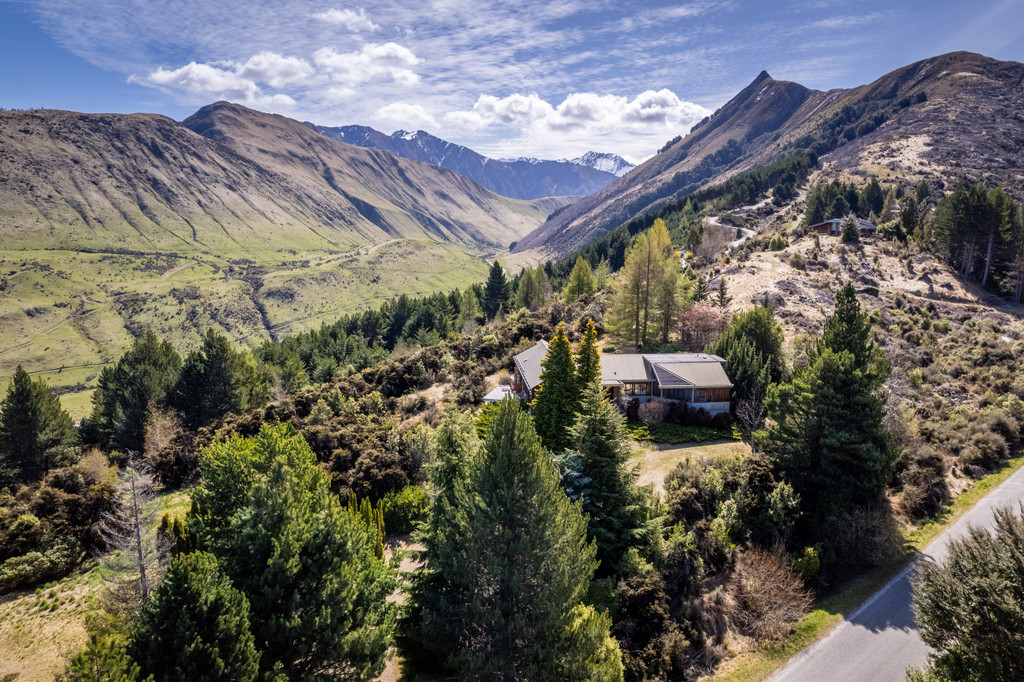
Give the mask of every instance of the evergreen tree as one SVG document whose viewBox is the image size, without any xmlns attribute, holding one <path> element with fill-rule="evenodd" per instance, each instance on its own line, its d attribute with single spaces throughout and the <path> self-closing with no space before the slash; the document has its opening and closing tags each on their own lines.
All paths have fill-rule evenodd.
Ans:
<svg viewBox="0 0 1024 682">
<path fill-rule="evenodd" d="M 1024 633 L 1020 628 L 1021 614 L 1024 609 L 1024 521 L 1009 508 L 996 509 L 994 534 L 983 528 L 971 528 L 967 536 L 952 542 L 947 560 L 942 564 L 924 562 L 914 585 L 913 609 L 923 640 L 931 647 L 929 680 L 1018 680 L 1024 678 Z"/>
<path fill-rule="evenodd" d="M 753 309 L 733 315 L 727 327 L 715 344 L 707 351 L 729 360 L 728 356 L 735 352 L 732 348 L 738 339 L 746 339 L 753 347 L 754 352 L 761 358 L 757 365 L 767 362 L 770 368 L 770 378 L 773 383 L 781 381 L 785 373 L 783 350 L 784 337 L 781 325 L 775 318 L 774 309 L 767 305 L 759 305 Z M 759 369 L 752 368 L 750 374 L 754 377 L 759 373 Z"/>
<path fill-rule="evenodd" d="M 200 349 L 189 354 L 182 367 L 175 389 L 175 405 L 182 414 L 184 422 L 191 427 L 197 428 L 222 417 L 229 412 L 238 413 L 264 404 L 269 398 L 269 386 L 250 357 L 232 348 L 228 339 L 211 329 L 207 333 Z"/>
<path fill-rule="evenodd" d="M 571 303 L 585 295 L 592 295 L 596 289 L 595 279 L 590 264 L 582 256 L 578 256 L 570 275 L 566 285 L 564 297 L 566 303 Z"/>
<path fill-rule="evenodd" d="M 691 299 L 695 302 L 700 302 L 708 300 L 710 295 L 710 291 L 707 280 L 703 275 L 700 275 L 693 281 Z"/>
<path fill-rule="evenodd" d="M 561 492 L 554 466 L 541 444 L 529 418 L 514 400 L 503 400 L 489 428 L 483 450 L 451 492 L 453 500 L 431 534 L 424 555 L 423 575 L 414 583 L 410 598 L 417 620 L 410 623 L 417 640 L 451 674 L 463 679 L 497 679 L 622 680 L 621 654 L 608 632 L 608 619 L 582 604 L 596 565 L 594 545 L 586 538 L 586 520 L 579 507 Z"/>
<path fill-rule="evenodd" d="M 32 380 L 28 373 L 19 365 L 16 370 L 0 408 L 0 480 L 5 479 L 20 483 L 29 483 L 41 479 L 49 469 L 70 464 L 73 460 L 75 443 L 77 436 L 72 419 L 62 407 L 59 398 L 51 392 L 47 383 L 42 380 Z"/>
<path fill-rule="evenodd" d="M 719 284 L 716 291 L 715 305 L 724 309 L 731 303 L 732 298 L 728 293 L 726 279 L 724 276 L 719 278 Z"/>
<path fill-rule="evenodd" d="M 889 373 L 888 363 L 869 339 L 869 326 L 865 315 L 861 313 L 852 286 L 847 285 L 837 296 L 837 312 L 826 321 L 822 337 L 807 366 L 799 371 L 789 383 L 771 386 L 766 404 L 774 426 L 758 436 L 762 446 L 801 497 L 810 522 L 819 521 L 833 512 L 874 503 L 880 499 L 892 474 L 896 454 L 883 425 L 885 399 L 877 392 Z"/>
<path fill-rule="evenodd" d="M 860 210 L 860 217 L 867 219 L 873 214 L 878 217 L 882 212 L 884 206 L 885 196 L 876 176 L 871 176 L 869 182 L 865 185 L 861 191 L 858 203 L 858 207 Z"/>
<path fill-rule="evenodd" d="M 545 446 L 553 452 L 560 452 L 568 447 L 570 442 L 569 428 L 574 421 L 579 407 L 580 392 L 576 380 L 576 374 L 571 345 L 566 334 L 564 323 L 559 323 L 554 337 L 548 347 L 546 356 L 542 362 L 541 384 L 536 390 L 534 399 L 531 405 L 537 432 Z"/>
<path fill-rule="evenodd" d="M 847 244 L 858 244 L 860 241 L 860 235 L 858 223 L 856 217 L 852 214 L 848 214 L 842 220 L 840 224 L 840 238 L 842 243 Z"/>
<path fill-rule="evenodd" d="M 127 653 L 125 644 L 121 639 L 116 637 L 92 634 L 85 648 L 69 658 L 64 674 L 59 678 L 65 682 L 153 682 L 153 676 L 142 679 L 139 666 Z"/>
<path fill-rule="evenodd" d="M 582 460 L 582 475 L 590 480 L 583 501 L 583 510 L 588 516 L 588 533 L 597 546 L 597 557 L 600 562 L 598 573 L 603 576 L 620 575 L 624 556 L 632 548 L 641 549 L 651 541 L 645 495 L 636 485 L 637 473 L 629 464 L 632 453 L 629 439 L 625 429 L 625 418 L 617 408 L 604 397 L 597 381 L 592 381 L 585 387 L 579 416 L 572 429 L 573 447 Z"/>
<path fill-rule="evenodd" d="M 736 331 L 737 327 L 731 325 L 705 351 L 725 359 L 725 370 L 733 384 L 732 393 L 732 407 L 734 412 L 744 401 L 754 401 L 758 406 L 763 403 L 772 380 L 771 369 L 771 360 L 758 351 L 751 339 Z"/>
<path fill-rule="evenodd" d="M 825 219 L 840 218 L 847 215 L 851 212 L 851 206 L 845 197 L 839 194 L 830 204 L 826 212 L 829 217 Z"/>
<path fill-rule="evenodd" d="M 597 346 L 597 332 L 593 320 L 588 320 L 584 334 L 576 353 L 576 386 L 582 389 L 595 381 L 600 385 L 601 377 L 600 352 Z"/>
<path fill-rule="evenodd" d="M 249 624 L 249 606 L 245 596 L 233 586 L 212 555 L 204 553 L 192 553 L 175 559 L 143 611 L 129 647 L 130 655 L 140 664 L 143 674 L 148 672 L 161 681 L 198 682 L 226 680 L 256 680 L 259 658 Z"/>
<path fill-rule="evenodd" d="M 158 338 L 151 330 L 146 330 L 121 357 L 113 367 L 104 368 L 100 375 L 97 388 L 92 397 L 93 411 L 89 421 L 106 447 L 123 451 L 130 450 L 141 452 L 145 449 L 145 430 L 151 406 L 163 407 L 173 390 L 181 365 L 181 358 L 169 342 Z"/>
<path fill-rule="evenodd" d="M 502 307 L 508 304 L 510 297 L 510 286 L 505 273 L 499 262 L 496 259 L 490 268 L 484 291 L 483 311 L 489 321 L 494 319 Z"/>
<path fill-rule="evenodd" d="M 309 446 L 286 425 L 271 428 L 266 425 L 254 439 L 237 438 L 208 446 L 199 459 L 204 482 L 194 490 L 188 530 L 196 535 L 199 548 L 214 553 L 233 583 L 250 601 L 251 630 L 261 651 L 260 669 L 264 674 L 278 669 L 290 678 L 303 680 L 329 671 L 351 679 L 368 680 L 380 673 L 392 638 L 394 610 L 385 600 L 395 586 L 390 569 L 376 555 L 377 531 L 349 512 L 330 490 L 328 476 L 318 465 Z"/>
</svg>

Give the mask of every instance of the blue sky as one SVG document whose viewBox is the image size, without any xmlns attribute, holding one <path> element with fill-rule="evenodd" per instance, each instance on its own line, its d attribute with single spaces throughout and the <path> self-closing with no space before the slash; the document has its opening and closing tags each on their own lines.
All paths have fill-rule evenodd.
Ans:
<svg viewBox="0 0 1024 682">
<path fill-rule="evenodd" d="M 91 112 L 157 112 L 181 120 L 203 105 L 221 99 L 328 125 L 359 123 L 387 131 L 419 128 L 493 156 L 572 157 L 589 150 L 616 152 L 635 161 L 646 157 L 728 99 L 765 68 L 774 77 L 821 89 L 859 85 L 910 62 L 954 50 L 969 50 L 1000 59 L 1024 61 L 1024 0 L 819 1 L 769 2 L 727 0 L 685 3 L 617 0 L 476 1 L 456 0 L 358 0 L 352 4 L 327 0 L 175 0 L 0 0 L 0 106 L 10 108 L 48 107 Z"/>
</svg>

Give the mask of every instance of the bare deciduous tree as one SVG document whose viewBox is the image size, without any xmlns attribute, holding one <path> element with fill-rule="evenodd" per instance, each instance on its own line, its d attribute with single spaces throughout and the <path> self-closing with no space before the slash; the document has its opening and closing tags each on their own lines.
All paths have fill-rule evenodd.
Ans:
<svg viewBox="0 0 1024 682">
<path fill-rule="evenodd" d="M 777 639 L 788 632 L 792 624 L 809 610 L 813 598 L 800 579 L 791 569 L 783 556 L 752 549 L 742 554 L 737 561 L 734 589 L 739 610 L 736 615 L 737 622 L 746 634 L 760 641 Z"/>
<path fill-rule="evenodd" d="M 125 621 L 133 620 L 141 610 L 158 578 L 161 554 L 156 530 L 153 479 L 148 469 L 135 452 L 129 451 L 127 465 L 120 475 L 120 481 L 111 510 L 102 515 L 99 527 L 109 550 L 101 562 L 108 585 L 105 597 L 105 607 L 107 611 Z"/>
</svg>

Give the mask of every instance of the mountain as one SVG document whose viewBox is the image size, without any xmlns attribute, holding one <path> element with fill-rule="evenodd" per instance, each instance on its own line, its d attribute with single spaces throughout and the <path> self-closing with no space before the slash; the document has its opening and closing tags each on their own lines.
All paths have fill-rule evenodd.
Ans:
<svg viewBox="0 0 1024 682">
<path fill-rule="evenodd" d="M 528 203 L 496 195 L 453 171 L 326 139 L 298 121 L 223 102 L 204 107 L 181 123 L 152 114 L 112 115 L 45 110 L 0 112 L 0 234 L 6 249 L 44 247 L 262 253 L 300 249 L 346 250 L 354 245 L 400 238 L 424 238 L 486 251 L 519 238 L 560 204 L 553 202 Z"/>
<path fill-rule="evenodd" d="M 794 151 L 810 148 L 818 154 L 827 174 L 897 176 L 913 184 L 924 178 L 938 188 L 955 181 L 985 181 L 1021 193 L 1024 183 L 1024 63 L 997 61 L 974 53 L 956 52 L 910 64 L 859 88 L 815 91 L 793 82 L 777 81 L 764 71 L 725 105 L 697 125 L 685 137 L 671 141 L 661 152 L 602 190 L 557 213 L 517 244 L 515 252 L 532 250 L 545 256 L 563 255 L 662 203 Z"/>
<path fill-rule="evenodd" d="M 308 124 L 325 136 L 357 146 L 385 150 L 402 157 L 447 168 L 463 175 L 498 194 L 513 198 L 528 200 L 557 196 L 584 196 L 596 192 L 615 180 L 615 175 L 603 169 L 569 161 L 549 161 L 533 159 L 498 160 L 488 158 L 468 148 L 443 140 L 424 131 L 409 132 L 400 130 L 388 135 L 369 127 L 354 125 L 339 127 L 320 126 Z"/>
<path fill-rule="evenodd" d="M 583 155 L 571 160 L 571 162 L 600 170 L 614 175 L 620 177 L 633 169 L 635 165 L 630 163 L 621 157 L 617 155 L 609 153 L 601 153 L 590 151 Z"/>
</svg>

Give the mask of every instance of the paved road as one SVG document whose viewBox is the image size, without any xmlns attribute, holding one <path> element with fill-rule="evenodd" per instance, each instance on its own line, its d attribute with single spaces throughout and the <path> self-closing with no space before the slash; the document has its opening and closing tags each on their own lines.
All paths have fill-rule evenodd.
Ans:
<svg viewBox="0 0 1024 682">
<path fill-rule="evenodd" d="M 770 678 L 770 682 L 822 682 L 834 680 L 845 682 L 883 682 L 904 680 L 907 666 L 923 666 L 930 650 L 919 637 L 910 605 L 912 592 L 910 582 L 916 563 L 929 560 L 942 562 L 946 557 L 950 540 L 965 535 L 970 526 L 993 527 L 993 509 L 1024 502 L 1024 469 L 1020 469 L 993 491 L 928 546 L 917 560 L 877 592 L 831 631 L 829 635 L 796 656 L 782 669 Z"/>
</svg>

